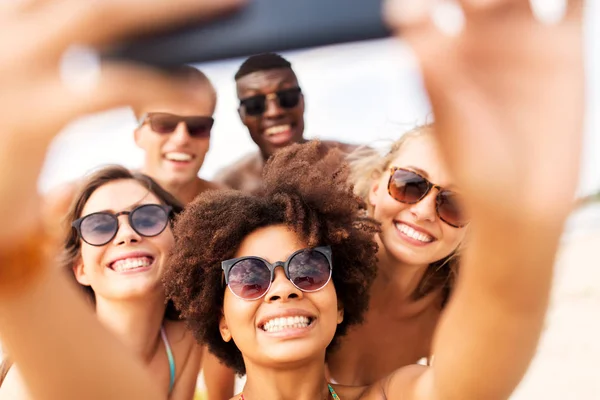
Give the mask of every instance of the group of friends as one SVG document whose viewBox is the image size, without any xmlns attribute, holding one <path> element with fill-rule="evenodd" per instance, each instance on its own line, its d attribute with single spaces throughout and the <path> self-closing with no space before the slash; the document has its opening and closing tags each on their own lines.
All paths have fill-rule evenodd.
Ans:
<svg viewBox="0 0 600 400">
<path fill-rule="evenodd" d="M 0 231 L 0 257 L 0 339 L 7 349 L 0 399 L 68 399 L 83 398 L 192 400 L 195 396 L 198 376 L 202 370 L 209 400 L 360 399 L 506 399 L 517 386 L 534 354 L 547 307 L 554 258 L 563 225 L 573 205 L 582 130 L 581 2 L 571 1 L 563 20 L 546 26 L 535 19 L 524 0 L 462 1 L 467 23 L 462 36 L 448 37 L 419 13 L 396 20 L 390 7 L 390 24 L 400 27 L 419 58 L 436 121 L 401 135 L 383 152 L 368 146 L 304 138 L 304 93 L 290 62 L 275 53 L 258 54 L 245 60 L 235 75 L 240 117 L 258 151 L 232 163 L 208 182 L 198 176 L 208 150 L 218 94 L 208 78 L 196 68 L 184 66 L 144 78 L 156 82 L 158 95 L 145 101 L 129 97 L 98 105 L 129 103 L 139 123 L 132 135 L 146 156 L 139 171 L 111 165 L 52 191 L 33 205 L 28 203 L 45 151 L 26 146 L 9 134 L 40 135 L 25 123 L 8 130 L 3 157 L 22 157 L 35 172 L 0 172 L 0 192 L 10 187 L 11 193 L 0 198 L 15 232 Z M 234 394 L 234 375 L 247 377 L 242 393 Z M 210 12 L 197 5 L 181 1 L 183 11 Z M 124 1 L 112 11 L 124 11 L 132 1 Z M 491 48 L 499 37 L 508 42 Z"/>
</svg>

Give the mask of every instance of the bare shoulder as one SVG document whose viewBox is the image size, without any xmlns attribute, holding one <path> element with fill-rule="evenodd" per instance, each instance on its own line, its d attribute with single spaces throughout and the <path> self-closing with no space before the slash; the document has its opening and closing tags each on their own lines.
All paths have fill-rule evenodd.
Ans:
<svg viewBox="0 0 600 400">
<path fill-rule="evenodd" d="M 17 367 L 13 365 L 9 370 L 0 388 L 0 400 L 31 400 L 32 398 L 28 392 L 26 386 L 21 377 Z"/>
<path fill-rule="evenodd" d="M 218 171 L 214 178 L 214 181 L 229 186 L 228 181 L 231 181 L 233 177 L 239 173 L 239 171 L 253 171 L 261 168 L 261 158 L 259 152 L 253 152 L 242 157 L 233 163 L 225 167 Z"/>
<path fill-rule="evenodd" d="M 369 386 L 359 387 L 342 386 L 334 385 L 335 389 L 341 399 L 357 400 L 433 400 L 420 392 L 418 387 L 428 368 L 421 365 L 411 365 L 400 369 L 383 379 Z"/>
</svg>

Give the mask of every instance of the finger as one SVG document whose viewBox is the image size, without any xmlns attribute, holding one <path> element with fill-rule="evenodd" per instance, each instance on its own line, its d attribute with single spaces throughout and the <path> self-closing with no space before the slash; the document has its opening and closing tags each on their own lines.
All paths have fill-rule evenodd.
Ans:
<svg viewBox="0 0 600 400">
<path fill-rule="evenodd" d="M 140 34 L 163 29 L 175 24 L 187 23 L 192 21 L 212 18 L 240 6 L 246 0 L 104 0 L 91 2 L 78 0 L 59 0 L 48 2 L 26 18 L 24 31 L 37 32 L 44 48 L 58 56 L 71 44 L 105 45 L 134 34 Z"/>
<path fill-rule="evenodd" d="M 50 141 L 55 133 L 61 129 L 70 121 L 82 115 L 123 106 L 132 106 L 136 108 L 152 107 L 155 103 L 167 103 L 176 105 L 196 101 L 202 94 L 190 89 L 188 84 L 183 81 L 151 68 L 122 63 L 108 63 L 102 66 L 102 72 L 97 78 L 93 88 L 75 91 L 66 86 L 60 79 L 54 77 L 37 86 L 27 103 L 31 114 L 36 115 L 35 119 L 17 121 L 23 135 L 34 136 L 31 140 Z M 45 127 L 44 132 L 38 132 L 40 126 Z"/>
</svg>

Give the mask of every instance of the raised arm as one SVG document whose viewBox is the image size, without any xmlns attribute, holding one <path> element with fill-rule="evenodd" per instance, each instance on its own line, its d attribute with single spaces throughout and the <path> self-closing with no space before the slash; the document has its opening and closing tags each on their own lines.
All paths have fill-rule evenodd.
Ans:
<svg viewBox="0 0 600 400">
<path fill-rule="evenodd" d="M 411 2 L 417 8 L 397 10 L 405 20 L 394 19 L 394 10 L 390 8 L 390 19 L 401 25 L 403 34 L 413 46 L 420 61 L 436 120 L 436 129 L 447 160 L 465 197 L 472 221 L 467 245 L 463 255 L 457 288 L 441 320 L 434 339 L 434 362 L 431 368 L 400 371 L 388 383 L 388 398 L 428 399 L 507 399 L 523 377 L 536 350 L 548 304 L 554 261 L 564 223 L 572 207 L 578 182 L 579 156 L 581 147 L 584 94 L 581 25 L 582 1 L 570 1 L 567 14 L 561 22 L 546 25 L 534 19 L 527 0 L 461 0 L 465 18 L 465 28 L 454 36 L 442 34 L 424 9 L 426 1 Z M 442 27 L 451 28 L 438 13 L 436 17 Z"/>
<path fill-rule="evenodd" d="M 241 2 L 237 0 L 104 0 L 91 3 L 77 0 L 2 1 L 0 11 L 0 115 L 3 125 L 0 131 L 0 269 L 0 342 L 15 364 L 32 399 L 159 399 L 153 383 L 140 364 L 98 322 L 77 291 L 41 252 L 44 242 L 41 202 L 37 192 L 37 181 L 48 146 L 54 135 L 70 120 L 84 113 L 125 105 L 144 106 L 159 100 L 172 102 L 187 101 L 195 95 L 181 85 L 150 69 L 119 64 L 105 64 L 101 69 L 71 70 L 70 82 L 61 81 L 58 67 L 61 55 L 74 43 L 95 46 L 106 45 L 138 30 L 154 29 L 196 15 L 209 15 Z"/>
</svg>

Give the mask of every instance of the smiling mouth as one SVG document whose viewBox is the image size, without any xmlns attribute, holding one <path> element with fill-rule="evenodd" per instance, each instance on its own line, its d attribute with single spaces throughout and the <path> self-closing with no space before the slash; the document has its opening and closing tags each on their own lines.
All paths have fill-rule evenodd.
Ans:
<svg viewBox="0 0 600 400">
<path fill-rule="evenodd" d="M 147 256 L 141 257 L 129 258 L 116 261 L 110 264 L 108 267 L 116 272 L 132 272 L 136 270 L 143 269 L 150 267 L 154 263 L 154 258 Z"/>
<path fill-rule="evenodd" d="M 263 331 L 271 333 L 281 332 L 282 331 L 292 329 L 300 329 L 307 328 L 314 322 L 315 318 L 308 317 L 304 316 L 297 316 L 293 317 L 280 317 L 272 319 L 268 321 L 260 327 Z"/>
<path fill-rule="evenodd" d="M 394 224 L 397 230 L 409 237 L 420 242 L 425 243 L 429 243 L 434 242 L 435 238 L 431 236 L 424 233 L 420 232 L 405 224 L 400 222 L 395 222 Z"/>
<path fill-rule="evenodd" d="M 178 152 L 169 152 L 164 155 L 165 159 L 169 161 L 180 162 L 190 162 L 195 158 L 191 155 L 186 153 Z"/>
</svg>

